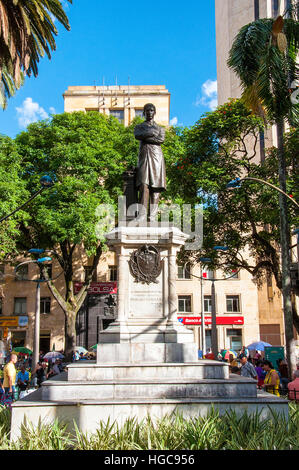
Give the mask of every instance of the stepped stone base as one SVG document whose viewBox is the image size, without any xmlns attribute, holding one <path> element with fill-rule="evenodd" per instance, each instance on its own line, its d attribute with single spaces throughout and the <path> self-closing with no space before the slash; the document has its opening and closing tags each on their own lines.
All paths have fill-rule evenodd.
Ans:
<svg viewBox="0 0 299 470">
<path fill-rule="evenodd" d="M 261 412 L 261 419 L 271 419 L 273 410 L 288 418 L 288 400 L 265 393 L 257 393 L 255 381 L 229 373 L 227 364 L 208 360 L 187 363 L 163 363 L 131 364 L 117 363 L 105 365 L 82 361 L 68 366 L 68 371 L 43 383 L 40 389 L 13 404 L 12 412 L 11 434 L 13 441 L 20 436 L 22 423 L 28 421 L 37 426 L 40 418 L 45 423 L 52 423 L 56 418 L 68 424 L 70 432 L 74 427 L 74 421 L 81 431 L 90 433 L 95 432 L 100 422 L 115 421 L 121 426 L 128 418 L 136 418 L 139 423 L 149 415 L 154 421 L 174 412 L 181 414 L 186 418 L 205 416 L 214 408 L 221 414 L 233 409 L 237 414 Z"/>
<path fill-rule="evenodd" d="M 266 393 L 260 393 L 254 398 L 185 398 L 173 399 L 168 398 L 160 399 L 155 398 L 122 400 L 118 399 L 85 400 L 79 397 L 75 400 L 67 400 L 58 402 L 52 401 L 42 401 L 41 396 L 41 390 L 38 390 L 26 398 L 17 402 L 13 406 L 11 433 L 11 439 L 16 440 L 21 434 L 21 427 L 25 420 L 37 425 L 40 418 L 44 424 L 50 424 L 56 419 L 68 424 L 68 428 L 70 432 L 74 431 L 74 422 L 83 433 L 93 433 L 99 426 L 100 421 L 111 423 L 115 421 L 120 425 L 124 424 L 126 420 L 135 417 L 139 423 L 149 416 L 154 422 L 162 417 L 176 413 L 180 414 L 186 419 L 200 416 L 205 417 L 213 408 L 219 411 L 220 415 L 224 415 L 229 410 L 241 415 L 245 412 L 252 415 L 259 411 L 261 419 L 273 419 L 272 411 L 276 412 L 288 419 L 288 401 Z"/>
</svg>

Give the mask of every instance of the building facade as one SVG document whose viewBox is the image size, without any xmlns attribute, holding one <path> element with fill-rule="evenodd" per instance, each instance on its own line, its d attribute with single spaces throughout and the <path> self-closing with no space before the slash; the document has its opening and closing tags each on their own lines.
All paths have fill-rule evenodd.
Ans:
<svg viewBox="0 0 299 470">
<path fill-rule="evenodd" d="M 227 64 L 230 49 L 239 30 L 245 25 L 260 18 L 275 18 L 280 15 L 284 14 L 291 4 L 291 0 L 215 0 L 217 68 L 218 100 L 219 105 L 223 104 L 231 98 L 239 98 L 242 93 L 239 81 L 237 77 Z M 258 297 L 259 325 L 259 333 L 260 339 L 275 345 L 284 344 L 284 324 L 281 293 L 276 286 L 274 278 L 269 277 L 265 283 L 257 289 Z M 262 163 L 265 156 L 265 149 L 268 147 L 277 146 L 276 126 L 269 126 L 264 132 L 260 133 L 259 144 L 257 150 L 257 154 L 255 159 L 256 163 Z"/>
<path fill-rule="evenodd" d="M 118 86 L 70 86 L 64 94 L 64 108 L 65 112 L 82 111 L 97 111 L 105 115 L 111 115 L 115 117 L 127 127 L 137 115 L 142 117 L 143 113 L 143 108 L 146 103 L 151 103 L 155 105 L 157 112 L 155 119 L 160 125 L 169 126 L 170 102 L 170 94 L 164 85 L 136 86 Z"/>
</svg>

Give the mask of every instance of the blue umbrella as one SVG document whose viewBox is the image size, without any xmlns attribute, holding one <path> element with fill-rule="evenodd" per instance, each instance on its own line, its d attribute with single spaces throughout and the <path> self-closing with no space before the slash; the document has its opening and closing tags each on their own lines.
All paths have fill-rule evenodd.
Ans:
<svg viewBox="0 0 299 470">
<path fill-rule="evenodd" d="M 260 341 L 252 343 L 246 347 L 248 348 L 246 349 L 251 350 L 264 351 L 264 348 L 267 347 L 272 346 L 272 345 L 266 342 Z"/>
</svg>

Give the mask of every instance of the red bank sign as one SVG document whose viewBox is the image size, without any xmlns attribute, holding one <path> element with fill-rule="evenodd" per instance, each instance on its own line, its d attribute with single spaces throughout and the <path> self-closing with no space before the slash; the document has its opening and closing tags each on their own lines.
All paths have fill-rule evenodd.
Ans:
<svg viewBox="0 0 299 470">
<path fill-rule="evenodd" d="M 243 325 L 244 323 L 244 317 L 240 316 L 230 316 L 232 317 L 226 316 L 222 316 L 220 317 L 216 317 L 216 324 L 219 325 Z M 178 320 L 185 325 L 201 325 L 201 317 L 178 317 Z M 205 325 L 211 325 L 212 323 L 212 318 L 209 316 L 205 316 Z"/>
<path fill-rule="evenodd" d="M 116 294 L 117 292 L 117 282 L 92 282 L 88 290 L 88 294 Z M 74 289 L 76 295 L 80 290 L 83 284 L 78 282 L 74 284 Z"/>
</svg>

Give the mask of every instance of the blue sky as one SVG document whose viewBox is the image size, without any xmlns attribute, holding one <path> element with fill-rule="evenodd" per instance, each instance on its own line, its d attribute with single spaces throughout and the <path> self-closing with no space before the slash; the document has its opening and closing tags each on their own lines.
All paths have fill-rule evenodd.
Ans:
<svg viewBox="0 0 299 470">
<path fill-rule="evenodd" d="M 63 113 L 63 93 L 70 85 L 102 85 L 104 76 L 105 85 L 120 85 L 127 85 L 129 76 L 131 85 L 165 85 L 171 94 L 170 120 L 179 125 L 189 126 L 195 123 L 203 113 L 215 107 L 217 101 L 216 68 L 215 21 L 214 0 L 190 0 L 186 3 L 176 0 L 143 2 L 134 0 L 127 2 L 116 0 L 110 3 L 99 0 L 73 0 L 73 5 L 69 5 L 66 9 L 72 30 L 68 32 L 59 24 L 59 34 L 56 40 L 57 48 L 50 61 L 45 57 L 40 62 L 38 78 L 27 78 L 25 84 L 9 102 L 6 110 L 0 113 L 0 133 L 13 137 L 26 128 L 27 123 L 46 118 L 50 113 Z"/>
</svg>

